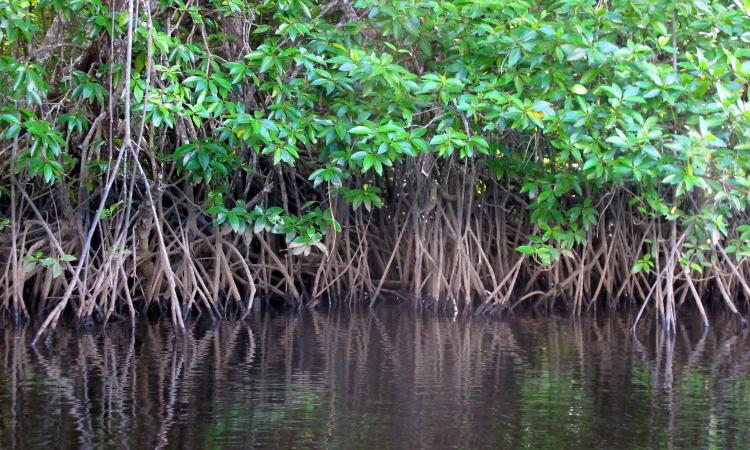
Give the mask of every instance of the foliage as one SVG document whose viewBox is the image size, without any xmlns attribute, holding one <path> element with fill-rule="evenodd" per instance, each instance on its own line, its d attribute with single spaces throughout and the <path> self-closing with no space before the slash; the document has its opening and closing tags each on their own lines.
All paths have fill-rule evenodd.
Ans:
<svg viewBox="0 0 750 450">
<path fill-rule="evenodd" d="M 28 272 L 32 271 L 38 264 L 45 267 L 51 267 L 53 278 L 57 278 L 63 274 L 62 262 L 71 262 L 76 261 L 76 257 L 72 255 L 62 255 L 58 258 L 48 257 L 44 256 L 43 252 L 39 251 L 32 255 L 28 255 L 24 257 L 24 270 Z"/>
<path fill-rule="evenodd" d="M 547 266 L 590 241 L 592 229 L 616 195 L 625 195 L 637 220 L 675 222 L 686 235 L 680 257 L 684 266 L 699 270 L 714 263 L 711 244 L 721 240 L 737 259 L 750 255 L 745 217 L 750 179 L 750 108 L 747 91 L 750 80 L 750 5 L 747 1 L 557 0 L 369 0 L 317 2 L 311 0 L 186 2 L 175 0 L 136 2 L 137 17 L 131 19 L 124 5 L 113 12 L 105 1 L 0 1 L 0 134 L 4 151 L 18 149 L 3 169 L 4 178 L 12 172 L 45 184 L 98 186 L 101 172 L 79 170 L 95 160 L 90 137 L 105 134 L 91 128 L 112 101 L 115 114 L 110 142 L 117 147 L 124 113 L 125 59 L 101 57 L 92 64 L 61 69 L 94 45 L 103 56 L 111 45 L 121 48 L 129 26 L 134 26 L 130 85 L 134 133 L 148 136 L 137 144 L 168 187 L 188 181 L 199 202 L 215 224 L 236 233 L 267 232 L 283 235 L 291 253 L 308 253 L 314 246 L 325 252 L 323 236 L 338 226 L 331 210 L 331 198 L 340 196 L 356 210 L 388 206 L 381 195 L 396 185 L 392 170 L 430 154 L 441 160 L 475 161 L 509 190 L 528 198 L 528 219 L 536 231 L 518 251 Z M 271 167 L 290 179 L 309 181 L 295 191 L 302 197 L 291 203 L 281 195 L 249 206 L 252 195 L 237 182 L 238 173 L 258 174 Z M 651 248 L 638 261 L 633 272 L 652 270 Z M 43 39 L 63 21 L 57 43 Z M 29 50 L 37 42 L 43 43 L 40 51 Z M 308 211 L 310 201 L 321 205 Z"/>
</svg>

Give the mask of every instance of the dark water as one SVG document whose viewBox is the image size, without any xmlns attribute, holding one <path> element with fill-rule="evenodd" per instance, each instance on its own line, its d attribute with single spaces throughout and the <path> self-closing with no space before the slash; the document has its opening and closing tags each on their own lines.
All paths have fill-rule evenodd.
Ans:
<svg viewBox="0 0 750 450">
<path fill-rule="evenodd" d="M 132 336 L 127 328 L 110 327 L 105 334 L 79 335 L 63 329 L 35 351 L 27 345 L 31 332 L 0 331 L 0 448 L 331 448 L 352 449 L 385 448 L 747 448 L 750 443 L 750 337 L 734 325 L 716 326 L 706 335 L 682 322 L 674 340 L 664 339 L 646 323 L 634 338 L 628 332 L 628 319 L 512 318 L 503 322 L 418 315 L 405 309 L 385 308 L 372 313 L 287 313 L 255 316 L 248 324 L 226 322 L 216 326 L 196 325 L 188 336 L 176 337 L 167 325 L 143 325 Z"/>
</svg>

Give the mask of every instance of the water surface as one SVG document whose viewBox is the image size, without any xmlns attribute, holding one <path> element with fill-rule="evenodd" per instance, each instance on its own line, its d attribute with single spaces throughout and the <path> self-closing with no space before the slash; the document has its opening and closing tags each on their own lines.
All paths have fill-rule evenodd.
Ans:
<svg viewBox="0 0 750 450">
<path fill-rule="evenodd" d="M 746 448 L 750 439 L 750 336 L 732 324 L 714 326 L 707 335 L 681 321 L 675 339 L 667 339 L 646 323 L 634 337 L 628 332 L 629 318 L 588 319 L 512 317 L 501 322 L 462 317 L 456 320 L 394 307 L 368 312 L 262 313 L 245 322 L 229 321 L 216 324 L 193 324 L 187 336 L 176 335 L 167 324 L 142 324 L 132 334 L 127 327 L 115 325 L 88 335 L 62 329 L 35 350 L 27 346 L 33 330 L 0 330 L 0 448 L 332 448 L 349 449 L 388 448 Z"/>
</svg>

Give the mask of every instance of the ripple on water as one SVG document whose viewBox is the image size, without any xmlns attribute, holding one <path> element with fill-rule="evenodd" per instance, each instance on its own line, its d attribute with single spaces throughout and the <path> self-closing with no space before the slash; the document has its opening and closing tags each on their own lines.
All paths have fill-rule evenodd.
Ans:
<svg viewBox="0 0 750 450">
<path fill-rule="evenodd" d="M 568 320 L 517 316 L 498 323 L 470 317 L 456 320 L 384 307 L 373 313 L 278 313 L 257 315 L 248 323 L 195 324 L 186 336 L 179 337 L 165 324 L 142 324 L 132 335 L 127 327 L 110 326 L 106 333 L 82 335 L 61 329 L 35 351 L 28 346 L 31 330 L 0 330 L 0 448 L 410 448 L 582 448 L 745 447 L 750 438 L 750 361 L 748 333 L 716 324 L 706 336 L 684 324 L 675 339 L 666 339 L 645 323 L 634 337 L 629 332 L 627 318 Z"/>
</svg>

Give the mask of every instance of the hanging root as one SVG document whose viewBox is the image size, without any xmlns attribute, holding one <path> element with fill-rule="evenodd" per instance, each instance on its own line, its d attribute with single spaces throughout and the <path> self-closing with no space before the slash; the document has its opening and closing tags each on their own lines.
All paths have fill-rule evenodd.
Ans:
<svg viewBox="0 0 750 450">
<path fill-rule="evenodd" d="M 21 218 L 3 231 L 4 255 L 0 272 L 3 287 L 2 309 L 18 319 L 34 314 L 42 319 L 37 338 L 55 327 L 64 314 L 71 314 L 79 324 L 118 319 L 134 321 L 152 311 L 164 311 L 180 329 L 188 316 L 205 315 L 215 320 L 235 311 L 245 318 L 257 304 L 256 298 L 289 301 L 315 307 L 324 302 L 348 304 L 362 300 L 373 306 L 387 297 L 398 297 L 422 307 L 491 315 L 525 306 L 539 308 L 566 307 L 574 316 L 598 307 L 617 308 L 633 300 L 641 302 L 635 324 L 649 306 L 668 329 L 674 329 L 677 311 L 688 296 L 708 327 L 706 304 L 723 305 L 745 325 L 741 312 L 750 296 L 743 262 L 735 262 L 718 241 L 714 246 L 715 266 L 701 275 L 677 260 L 687 235 L 672 223 L 632 221 L 633 213 L 624 198 L 614 198 L 584 240 L 549 265 L 515 250 L 540 231 L 527 222 L 523 201 L 505 186 L 468 164 L 446 159 L 425 175 L 420 163 L 395 169 L 393 177 L 401 181 L 384 196 L 384 207 L 373 211 L 353 210 L 334 198 L 331 207 L 343 227 L 340 232 L 326 236 L 327 253 L 290 256 L 283 239 L 266 232 L 237 234 L 212 224 L 195 203 L 192 189 L 175 185 L 156 189 L 143 170 L 138 181 L 111 177 L 101 190 L 96 211 L 87 227 L 80 228 L 59 216 L 55 221 L 41 211 L 63 210 L 53 196 L 27 191 L 28 187 L 14 183 L 18 200 L 12 203 L 11 217 Z M 238 174 L 237 186 L 252 186 L 257 204 L 273 204 L 282 200 L 279 189 L 267 185 L 269 176 Z M 101 219 L 109 188 L 122 198 L 133 199 L 114 217 Z M 58 259 L 62 276 L 49 265 L 27 263 L 37 253 L 76 256 L 76 260 Z M 139 153 L 121 152 L 122 164 L 140 171 Z M 630 269 L 648 253 L 655 267 L 637 273 Z M 477 182 L 487 187 L 481 196 L 475 194 Z"/>
</svg>

